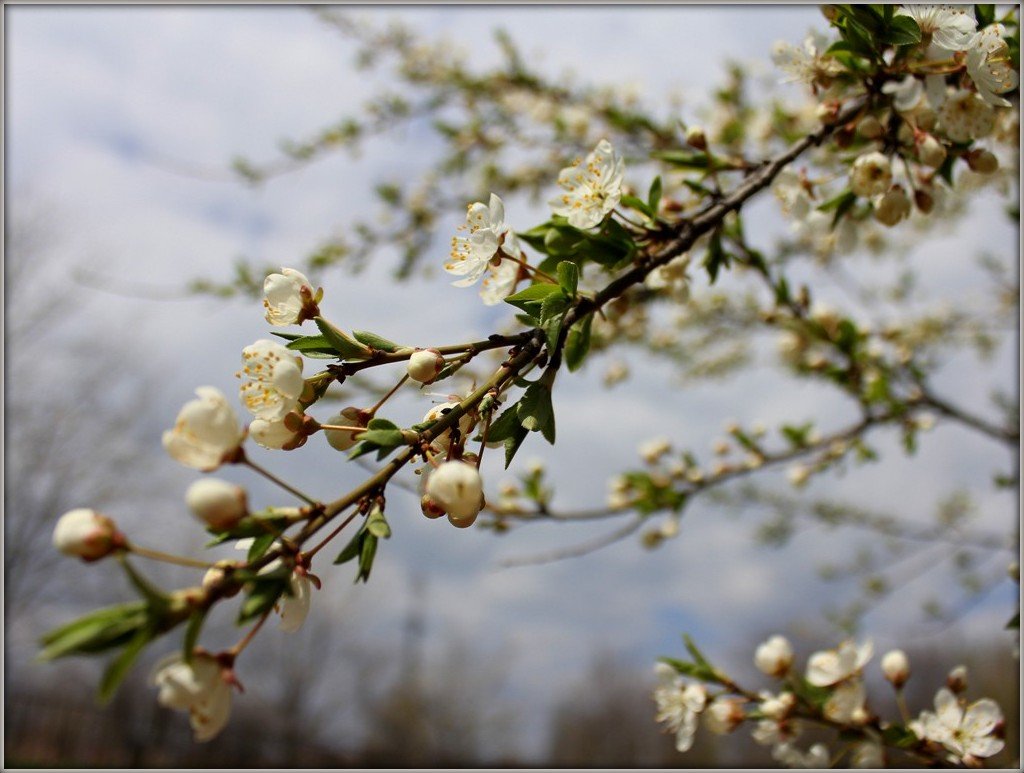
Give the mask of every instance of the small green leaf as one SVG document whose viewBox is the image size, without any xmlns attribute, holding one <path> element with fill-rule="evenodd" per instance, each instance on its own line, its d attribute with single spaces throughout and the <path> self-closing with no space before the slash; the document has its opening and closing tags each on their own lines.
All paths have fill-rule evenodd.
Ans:
<svg viewBox="0 0 1024 773">
<path fill-rule="evenodd" d="M 507 470 L 522 443 L 529 433 L 522 425 L 517 424 L 513 429 L 511 435 L 505 439 L 504 445 L 505 449 L 505 468 Z"/>
<path fill-rule="evenodd" d="M 535 382 L 529 385 L 517 406 L 518 415 L 521 426 L 530 431 L 537 431 L 547 423 L 552 413 L 551 391 L 548 386 L 539 382 Z"/>
<path fill-rule="evenodd" d="M 517 405 L 514 404 L 509 407 L 496 419 L 492 421 L 488 429 L 487 437 L 489 442 L 499 442 L 511 437 L 514 429 L 520 426 L 518 416 Z"/>
<path fill-rule="evenodd" d="M 142 600 L 96 610 L 51 631 L 44 635 L 39 642 L 45 647 L 36 658 L 42 662 L 73 654 L 89 654 L 109 649 L 128 640 L 147 620 L 147 604 Z"/>
<path fill-rule="evenodd" d="M 921 42 L 921 31 L 916 21 L 912 17 L 900 15 L 892 18 L 887 29 L 880 35 L 881 41 L 896 45 L 913 45 Z"/>
<path fill-rule="evenodd" d="M 647 203 L 635 196 L 629 195 L 624 195 L 619 199 L 622 205 L 639 211 L 647 217 L 653 219 L 655 215 L 654 212 Z"/>
<path fill-rule="evenodd" d="M 391 353 L 403 348 L 402 346 L 371 332 L 367 331 L 353 330 L 352 335 L 359 342 L 375 349 Z"/>
<path fill-rule="evenodd" d="M 254 537 L 247 554 L 247 562 L 251 563 L 262 557 L 273 543 L 275 538 L 274 534 L 266 533 Z"/>
<path fill-rule="evenodd" d="M 995 4 L 974 4 L 975 16 L 977 20 L 977 28 L 982 29 L 995 21 Z"/>
<path fill-rule="evenodd" d="M 570 300 L 563 294 L 559 294 L 551 293 L 541 303 L 540 321 L 543 326 L 553 318 L 560 316 L 570 304 Z"/>
<path fill-rule="evenodd" d="M 573 261 L 561 261 L 557 267 L 557 276 L 562 289 L 570 296 L 575 296 L 578 287 L 579 277 L 579 268 Z"/>
<path fill-rule="evenodd" d="M 289 592 L 290 584 L 288 577 L 281 577 L 269 575 L 260 575 L 252 584 L 252 590 L 243 602 L 236 622 L 240 625 L 265 613 L 272 609 L 282 594 Z"/>
<path fill-rule="evenodd" d="M 208 608 L 199 608 L 192 612 L 189 618 L 184 637 L 183 648 L 183 656 L 186 663 L 191 661 L 200 633 L 208 612 Z"/>
<path fill-rule="evenodd" d="M 343 564 L 355 558 L 360 554 L 363 531 L 362 526 L 342 550 L 334 561 L 333 564 Z"/>
<path fill-rule="evenodd" d="M 366 531 L 360 547 L 359 562 L 359 570 L 355 582 L 363 581 L 367 582 L 371 572 L 377 548 L 378 538 L 372 534 Z"/>
<path fill-rule="evenodd" d="M 306 356 L 333 359 L 337 358 L 338 354 L 334 347 L 332 347 L 325 336 L 321 335 L 313 336 L 302 336 L 292 339 L 286 346 L 286 348 L 297 351 Z"/>
<path fill-rule="evenodd" d="M 346 334 L 323 317 L 317 316 L 314 321 L 329 345 L 344 359 L 366 359 L 371 353 L 367 346 L 360 343 Z"/>
<path fill-rule="evenodd" d="M 144 648 L 155 636 L 154 626 L 148 625 L 139 629 L 116 658 L 106 668 L 100 682 L 98 690 L 98 700 L 102 703 L 106 703 L 111 699 Z"/>
<path fill-rule="evenodd" d="M 391 536 L 391 529 L 385 518 L 383 511 L 378 507 L 374 507 L 371 511 L 367 518 L 365 526 L 367 532 L 376 538 L 386 539 Z"/>
<path fill-rule="evenodd" d="M 565 361 L 570 372 L 574 372 L 580 368 L 589 350 L 591 326 L 594 314 L 589 314 L 583 319 L 578 321 L 570 328 L 565 345 Z"/>
<path fill-rule="evenodd" d="M 662 181 L 660 175 L 655 177 L 650 187 L 648 195 L 648 206 L 651 212 L 656 216 L 662 195 Z"/>
<path fill-rule="evenodd" d="M 524 303 L 543 301 L 545 298 L 554 293 L 562 293 L 560 285 L 549 283 L 539 283 L 530 286 L 519 292 L 506 298 L 504 301 L 519 308 L 523 308 Z"/>
</svg>

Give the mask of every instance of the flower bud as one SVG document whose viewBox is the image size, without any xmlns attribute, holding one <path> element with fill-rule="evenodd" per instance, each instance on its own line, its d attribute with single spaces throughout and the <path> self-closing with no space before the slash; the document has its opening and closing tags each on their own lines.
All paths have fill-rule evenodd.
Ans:
<svg viewBox="0 0 1024 773">
<path fill-rule="evenodd" d="M 247 513 L 247 493 L 242 487 L 217 478 L 204 478 L 194 482 L 186 491 L 185 499 L 188 506 L 196 517 L 216 531 L 223 531 L 233 528 Z"/>
<path fill-rule="evenodd" d="M 894 687 L 899 688 L 906 682 L 910 674 L 910 668 L 908 659 L 905 653 L 901 650 L 896 649 L 887 653 L 882 657 L 880 665 L 885 678 L 892 683 Z"/>
<path fill-rule="evenodd" d="M 963 665 L 959 665 L 950 670 L 947 676 L 946 683 L 948 688 L 955 693 L 963 693 L 967 688 L 967 668 Z"/>
<path fill-rule="evenodd" d="M 771 676 L 780 677 L 786 674 L 792 664 L 794 655 L 791 644 L 786 638 L 780 635 L 774 635 L 758 646 L 755 651 L 754 660 L 756 666 L 761 672 Z"/>
<path fill-rule="evenodd" d="M 91 509 L 79 508 L 66 513 L 58 520 L 53 533 L 53 544 L 61 552 L 67 555 L 77 556 L 86 561 L 95 561 L 107 555 L 124 542 L 123 538 L 112 519 Z"/>
<path fill-rule="evenodd" d="M 966 156 L 967 163 L 972 170 L 981 174 L 991 174 L 997 171 L 999 167 L 999 163 L 997 157 L 989 151 L 978 148 L 969 152 Z"/>
<path fill-rule="evenodd" d="M 867 115 L 858 123 L 857 128 L 858 133 L 864 138 L 869 140 L 873 140 L 881 137 L 884 131 L 880 122 L 874 115 Z"/>
<path fill-rule="evenodd" d="M 428 495 L 423 495 L 421 498 L 421 510 L 424 516 L 431 519 L 435 519 L 445 515 L 444 509 Z"/>
<path fill-rule="evenodd" d="M 410 357 L 407 364 L 407 371 L 410 378 L 423 384 L 430 383 L 441 371 L 445 364 L 444 357 L 435 349 L 416 350 Z"/>
<path fill-rule="evenodd" d="M 707 146 L 706 137 L 703 128 L 699 126 L 691 126 L 686 133 L 686 143 L 699 150 L 706 150 Z"/>
<path fill-rule="evenodd" d="M 720 696 L 714 699 L 705 711 L 705 720 L 707 729 L 715 734 L 724 735 L 730 733 L 745 720 L 745 713 L 742 706 L 743 700 L 738 698 L 728 698 Z"/>
<path fill-rule="evenodd" d="M 937 169 L 944 163 L 947 153 L 943 144 L 931 134 L 924 134 L 918 141 L 918 156 L 921 162 L 927 166 Z"/>
<path fill-rule="evenodd" d="M 329 445 L 339 451 L 347 451 L 357 444 L 356 436 L 360 430 L 336 430 L 324 429 L 323 431 Z M 340 413 L 331 416 L 323 423 L 327 425 L 365 427 L 364 423 L 358 416 L 358 410 L 347 408 Z"/>
<path fill-rule="evenodd" d="M 450 523 L 457 528 L 467 528 L 473 525 L 473 524 L 477 518 L 478 512 L 464 518 L 459 518 L 450 513 L 447 516 Z"/>
<path fill-rule="evenodd" d="M 914 196 L 915 205 L 922 214 L 929 214 L 934 208 L 934 200 L 933 196 L 923 189 L 919 189 L 915 191 Z"/>
<path fill-rule="evenodd" d="M 902 186 L 896 185 L 879 199 L 874 206 L 874 216 L 876 220 L 889 227 L 894 226 L 909 215 L 911 211 L 911 203 Z"/>
<path fill-rule="evenodd" d="M 804 486 L 808 481 L 811 475 L 811 470 L 808 466 L 801 464 L 791 466 L 787 472 L 787 478 L 791 485 L 797 488 Z"/>
<path fill-rule="evenodd" d="M 483 505 L 482 479 L 478 471 L 473 467 L 461 461 L 447 461 L 431 472 L 426 484 L 426 494 L 446 511 L 450 517 L 460 521 L 456 526 L 469 526 Z"/>
</svg>

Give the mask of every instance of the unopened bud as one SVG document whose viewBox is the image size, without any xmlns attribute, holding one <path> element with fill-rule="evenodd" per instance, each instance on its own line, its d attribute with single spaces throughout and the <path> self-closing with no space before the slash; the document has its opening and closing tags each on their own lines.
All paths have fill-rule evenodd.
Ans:
<svg viewBox="0 0 1024 773">
<path fill-rule="evenodd" d="M 874 210 L 874 216 L 876 220 L 887 226 L 892 227 L 908 216 L 911 211 L 911 203 L 902 186 L 896 184 L 875 203 Z"/>
<path fill-rule="evenodd" d="M 467 528 L 473 525 L 473 524 L 477 518 L 478 512 L 464 518 L 459 518 L 450 513 L 448 515 L 448 519 L 451 524 L 457 528 Z"/>
<path fill-rule="evenodd" d="M 445 364 L 444 357 L 435 349 L 424 349 L 413 352 L 408 361 L 407 372 L 412 379 L 423 384 L 430 383 L 441 371 Z"/>
<path fill-rule="evenodd" d="M 758 646 L 755 651 L 754 660 L 756 666 L 761 672 L 773 677 L 780 677 L 786 674 L 792 664 L 794 655 L 791 645 L 787 639 L 780 635 L 774 635 Z"/>
<path fill-rule="evenodd" d="M 452 524 L 463 527 L 470 525 L 483 506 L 482 478 L 476 468 L 461 461 L 449 461 L 443 463 L 429 474 L 426 484 L 426 493 L 448 513 L 450 517 L 461 522 Z"/>
<path fill-rule="evenodd" d="M 738 727 L 746 717 L 742 705 L 743 699 L 735 698 L 718 697 L 706 708 L 705 715 L 707 728 L 713 733 L 721 735 L 730 733 Z"/>
<path fill-rule="evenodd" d="M 947 676 L 946 683 L 948 688 L 955 693 L 963 693 L 967 688 L 967 679 L 968 675 L 966 666 L 959 665 L 950 670 Z"/>
<path fill-rule="evenodd" d="M 882 136 L 884 130 L 879 120 L 874 115 L 867 115 L 858 123 L 857 128 L 858 133 L 864 138 L 869 140 L 873 140 Z"/>
<path fill-rule="evenodd" d="M 933 196 L 923 189 L 917 189 L 914 194 L 914 200 L 918 210 L 924 214 L 928 214 L 934 209 L 934 200 Z"/>
<path fill-rule="evenodd" d="M 991 174 L 997 171 L 999 167 L 998 159 L 989 151 L 982 149 L 976 149 L 969 152 L 966 156 L 967 163 L 972 170 L 981 174 Z"/>
<path fill-rule="evenodd" d="M 910 668 L 908 659 L 905 653 L 901 650 L 896 649 L 889 652 L 884 655 L 881 661 L 881 668 L 885 678 L 889 681 L 897 688 L 902 687 L 909 677 L 910 673 Z"/>
<path fill-rule="evenodd" d="M 233 528 L 247 513 L 247 493 L 242 487 L 217 478 L 204 478 L 194 482 L 188 489 L 185 496 L 186 503 L 196 517 L 216 531 L 223 531 Z"/>
<path fill-rule="evenodd" d="M 346 451 L 352 448 L 357 442 L 356 437 L 365 425 L 359 416 L 359 410 L 349 407 L 327 419 L 323 424 L 339 426 L 350 426 L 360 428 L 352 430 L 340 430 L 324 429 L 323 431 L 328 443 L 337 450 Z"/>
<path fill-rule="evenodd" d="M 435 519 L 445 515 L 445 510 L 428 495 L 423 495 L 420 502 L 423 515 L 431 519 Z"/>
<path fill-rule="evenodd" d="M 90 562 L 102 558 L 124 543 L 124 539 L 112 519 L 92 509 L 80 508 L 66 513 L 58 520 L 53 533 L 53 544 L 61 552 L 67 555 L 76 556 Z"/>
<path fill-rule="evenodd" d="M 945 161 L 947 154 L 945 147 L 937 138 L 930 134 L 924 134 L 919 137 L 917 150 L 920 161 L 924 164 L 932 168 L 939 168 Z"/>
<path fill-rule="evenodd" d="M 698 126 L 691 126 L 686 133 L 686 142 L 691 146 L 699 150 L 706 150 L 707 146 L 706 136 L 702 127 Z"/>
</svg>

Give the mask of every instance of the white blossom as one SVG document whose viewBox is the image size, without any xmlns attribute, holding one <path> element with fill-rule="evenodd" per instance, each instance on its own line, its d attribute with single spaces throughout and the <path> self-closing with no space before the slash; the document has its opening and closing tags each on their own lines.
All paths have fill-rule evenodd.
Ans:
<svg viewBox="0 0 1024 773">
<path fill-rule="evenodd" d="M 520 265 L 510 260 L 503 259 L 498 266 L 490 265 L 481 285 L 480 294 L 484 304 L 489 306 L 499 304 L 513 292 L 520 276 L 521 269 Z"/>
<path fill-rule="evenodd" d="M 426 482 L 426 494 L 451 516 L 461 521 L 476 517 L 482 507 L 483 493 L 481 476 L 475 467 L 462 461 L 449 461 L 443 463 L 431 472 Z"/>
<path fill-rule="evenodd" d="M 884 225 L 890 227 L 894 226 L 910 215 L 912 207 L 910 200 L 902 186 L 896 185 L 883 195 L 877 198 L 873 203 L 873 212 L 875 219 Z"/>
<path fill-rule="evenodd" d="M 671 450 L 671 443 L 666 437 L 657 437 L 641 443 L 638 447 L 638 453 L 647 464 L 655 464 L 666 454 Z"/>
<path fill-rule="evenodd" d="M 689 297 L 689 277 L 690 253 L 685 253 L 674 258 L 664 265 L 655 268 L 645 278 L 644 285 L 647 289 L 655 291 L 666 290 L 679 302 L 685 302 Z"/>
<path fill-rule="evenodd" d="M 309 612 L 311 600 L 312 583 L 308 576 L 293 571 L 290 580 L 291 595 L 282 595 L 278 603 L 277 607 L 280 618 L 279 629 L 288 633 L 296 632 L 301 628 Z"/>
<path fill-rule="evenodd" d="M 742 699 L 719 696 L 712 701 L 705 711 L 705 724 L 710 732 L 722 735 L 733 732 L 745 718 Z"/>
<path fill-rule="evenodd" d="M 657 708 L 656 721 L 665 723 L 668 730 L 676 734 L 676 749 L 680 752 L 686 752 L 691 748 L 697 727 L 699 714 L 703 711 L 707 698 L 707 692 L 703 685 L 696 683 L 685 685 L 666 664 L 658 664 L 656 671 L 661 682 L 656 688 L 653 695 Z"/>
<path fill-rule="evenodd" d="M 423 422 L 440 420 L 451 410 L 459 406 L 459 402 L 455 401 L 451 401 L 437 405 L 430 409 L 425 415 Z M 472 428 L 473 422 L 472 418 L 468 413 L 464 413 L 459 419 L 457 425 L 460 433 L 464 438 Z M 451 441 L 451 430 L 449 427 L 432 441 L 439 446 L 442 450 L 447 450 Z"/>
<path fill-rule="evenodd" d="M 300 324 L 318 313 L 313 289 L 308 279 L 299 271 L 289 268 L 282 268 L 281 273 L 271 273 L 264 280 L 264 295 L 263 304 L 266 310 L 265 320 L 273 326 L 284 326 Z"/>
<path fill-rule="evenodd" d="M 272 450 L 291 450 L 304 444 L 306 437 L 301 430 L 301 424 L 288 419 L 293 414 L 289 414 L 278 420 L 269 420 L 262 418 L 256 418 L 249 424 L 249 434 L 256 443 L 265 448 Z"/>
<path fill-rule="evenodd" d="M 518 258 L 521 251 L 514 233 L 506 223 L 504 204 L 498 196 L 492 193 L 488 204 L 477 202 L 468 206 L 466 225 L 459 228 L 463 231 L 468 230 L 467 236 L 458 235 L 452 238 L 450 260 L 445 265 L 445 272 L 462 277 L 452 283 L 456 287 L 467 287 L 477 282 L 495 261 L 501 261 L 499 250 Z"/>
<path fill-rule="evenodd" d="M 910 668 L 909 661 L 905 653 L 901 650 L 897 650 L 888 651 L 882 658 L 880 662 L 881 669 L 886 679 L 899 689 L 907 680 L 910 674 Z"/>
<path fill-rule="evenodd" d="M 192 483 L 186 491 L 185 497 L 186 503 L 196 517 L 215 530 L 221 531 L 232 528 L 247 512 L 247 493 L 241 486 L 216 478 L 203 478 Z"/>
<path fill-rule="evenodd" d="M 774 635 L 756 648 L 754 656 L 754 663 L 761 672 L 771 676 L 779 677 L 785 674 L 792 664 L 794 655 L 792 646 L 786 638 L 780 635 Z"/>
<path fill-rule="evenodd" d="M 790 168 L 784 168 L 776 177 L 772 185 L 772 192 L 780 202 L 784 213 L 796 219 L 802 219 L 810 213 L 813 203 L 809 194 L 805 180 L 796 172 Z"/>
<path fill-rule="evenodd" d="M 758 708 L 760 712 L 770 719 L 779 720 L 785 719 L 796 704 L 796 697 L 792 692 L 784 691 L 776 696 L 767 691 L 763 691 L 759 694 L 760 702 Z"/>
<path fill-rule="evenodd" d="M 999 707 L 992 699 L 982 699 L 963 708 L 953 693 L 948 688 L 941 688 L 934 698 L 935 712 L 924 711 L 915 723 L 911 723 L 911 729 L 920 737 L 940 743 L 960 758 L 970 755 L 974 757 L 989 757 L 1002 750 L 1005 742 L 992 736 L 992 732 L 1004 718 Z"/>
<path fill-rule="evenodd" d="M 234 411 L 220 391 L 212 387 L 200 387 L 195 390 L 199 398 L 186 403 L 179 413 L 173 429 L 164 432 L 162 439 L 164 447 L 172 457 L 183 465 L 203 471 L 211 471 L 237 455 L 245 436 Z"/>
<path fill-rule="evenodd" d="M 835 59 L 822 54 L 829 44 L 823 35 L 812 33 L 805 38 L 802 48 L 780 40 L 773 45 L 772 60 L 787 76 L 781 82 L 801 82 L 809 85 L 823 82 L 842 71 L 842 65 Z"/>
<path fill-rule="evenodd" d="M 53 545 L 63 554 L 77 556 L 87 561 L 93 561 L 105 556 L 115 549 L 120 535 L 112 519 L 92 509 L 80 508 L 67 512 L 58 519 L 53 532 Z"/>
<path fill-rule="evenodd" d="M 885 193 L 892 184 L 892 173 L 890 159 L 879 151 L 872 151 L 859 156 L 853 163 L 850 175 L 850 181 L 852 192 L 859 196 L 870 197 Z"/>
<path fill-rule="evenodd" d="M 859 646 L 850 639 L 841 643 L 838 649 L 815 652 L 808 660 L 806 678 L 812 685 L 819 686 L 833 685 L 857 675 L 870 658 L 873 651 L 873 644 L 869 639 Z"/>
<path fill-rule="evenodd" d="M 571 166 L 562 169 L 558 178 L 558 184 L 565 192 L 549 202 L 554 214 L 566 217 L 571 226 L 581 229 L 591 228 L 599 224 L 618 204 L 622 194 L 621 188 L 624 175 L 624 163 L 608 140 L 602 139 L 582 163 L 578 158 Z"/>
<path fill-rule="evenodd" d="M 947 153 L 944 145 L 931 134 L 922 134 L 916 142 L 918 155 L 921 162 L 930 167 L 938 169 L 946 159 Z"/>
<path fill-rule="evenodd" d="M 231 689 L 223 676 L 222 668 L 212 657 L 198 654 L 193 656 L 191 664 L 186 663 L 178 653 L 159 663 L 151 681 L 159 688 L 157 700 L 164 707 L 188 712 L 196 740 L 201 742 L 211 740 L 224 728 L 230 716 L 231 704 Z"/>
<path fill-rule="evenodd" d="M 791 743 L 781 743 L 773 749 L 772 755 L 775 760 L 791 768 L 802 768 L 813 769 L 829 767 L 830 760 L 827 747 L 821 743 L 813 744 L 806 753 L 802 752 Z"/>
<path fill-rule="evenodd" d="M 445 363 L 444 357 L 436 349 L 420 349 L 411 354 L 407 364 L 407 372 L 410 378 L 420 383 L 425 384 L 433 380 L 443 368 Z"/>
<path fill-rule="evenodd" d="M 976 93 L 961 88 L 949 96 L 937 111 L 938 120 L 946 136 L 956 142 L 965 142 L 984 137 L 991 133 L 995 125 L 995 110 Z"/>
<path fill-rule="evenodd" d="M 354 427 L 358 429 L 348 430 L 340 430 L 324 429 L 323 432 L 329 445 L 339 451 L 347 451 L 357 444 L 356 436 L 364 429 L 364 423 L 359 417 L 359 410 L 349 407 L 329 417 L 323 424 L 337 426 Z"/>
<path fill-rule="evenodd" d="M 863 724 L 868 718 L 865 706 L 866 698 L 866 691 L 862 682 L 858 679 L 848 679 L 835 687 L 825 704 L 823 710 L 824 715 L 831 720 L 846 724 Z"/>
<path fill-rule="evenodd" d="M 977 25 L 969 6 L 935 5 L 905 5 L 896 10 L 896 15 L 908 16 L 916 22 L 923 36 L 930 35 L 932 44 L 950 52 L 963 50 L 969 45 Z"/>
<path fill-rule="evenodd" d="M 1010 61 L 1008 45 L 1004 39 L 1005 29 L 1002 24 L 992 24 L 978 32 L 971 41 L 966 58 L 966 66 L 968 74 L 973 81 L 981 97 L 986 103 L 996 106 L 1010 107 L 1011 103 L 998 95 L 1012 90 L 1018 86 L 1018 75 L 1013 69 Z"/>
<path fill-rule="evenodd" d="M 254 416 L 271 421 L 280 420 L 298 406 L 298 401 L 305 387 L 302 371 L 303 364 L 301 356 L 282 345 L 267 339 L 261 339 L 242 350 L 243 370 L 236 375 L 248 379 L 240 386 L 240 396 L 243 403 Z"/>
<path fill-rule="evenodd" d="M 757 743 L 764 746 L 773 746 L 790 741 L 799 736 L 802 731 L 802 725 L 796 722 L 771 719 L 764 719 L 759 721 L 751 733 L 753 740 Z"/>
<path fill-rule="evenodd" d="M 893 106 L 898 112 L 905 113 L 910 112 L 919 106 L 924 95 L 924 88 L 922 82 L 913 75 L 908 75 L 899 81 L 888 81 L 882 87 L 882 92 L 893 96 Z"/>
<path fill-rule="evenodd" d="M 811 476 L 812 472 L 811 468 L 803 464 L 797 464 L 790 467 L 787 471 L 787 479 L 793 487 L 800 488 L 806 485 Z"/>
</svg>

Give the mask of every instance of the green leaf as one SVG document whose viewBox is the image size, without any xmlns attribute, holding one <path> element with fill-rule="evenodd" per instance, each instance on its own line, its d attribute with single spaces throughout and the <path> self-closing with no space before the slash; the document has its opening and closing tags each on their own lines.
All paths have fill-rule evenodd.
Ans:
<svg viewBox="0 0 1024 773">
<path fill-rule="evenodd" d="M 353 330 L 352 335 L 359 342 L 375 349 L 391 353 L 403 348 L 402 346 L 371 332 L 367 331 Z"/>
<path fill-rule="evenodd" d="M 704 265 L 707 271 L 711 283 L 715 283 L 720 267 L 728 268 L 731 256 L 726 253 L 722 247 L 721 232 L 717 229 L 713 234 L 709 243 L 708 251 L 705 258 Z"/>
<path fill-rule="evenodd" d="M 511 435 L 505 439 L 504 445 L 505 451 L 505 469 L 508 469 L 513 459 L 525 438 L 529 434 L 527 430 L 517 423 L 513 429 Z"/>
<path fill-rule="evenodd" d="M 366 532 L 361 544 L 359 558 L 359 570 L 355 582 L 363 581 L 367 582 L 371 572 L 377 548 L 378 539 L 372 533 Z"/>
<path fill-rule="evenodd" d="M 147 604 L 143 601 L 135 601 L 96 610 L 51 631 L 44 635 L 39 642 L 45 647 L 36 658 L 42 662 L 73 654 L 89 654 L 112 648 L 128 640 L 147 621 Z"/>
<path fill-rule="evenodd" d="M 653 219 L 655 215 L 654 212 L 647 203 L 635 196 L 626 194 L 621 196 L 620 203 L 624 206 L 637 210 L 649 218 Z"/>
<path fill-rule="evenodd" d="M 656 216 L 662 195 L 662 181 L 660 175 L 655 177 L 650 187 L 648 194 L 648 206 L 653 215 L 651 216 Z"/>
<path fill-rule="evenodd" d="M 131 583 L 147 601 L 150 606 L 161 608 L 166 608 L 169 601 L 169 597 L 154 586 L 134 568 L 125 556 L 118 555 L 119 562 L 125 571 Z"/>
<path fill-rule="evenodd" d="M 192 612 L 189 618 L 184 637 L 183 648 L 183 656 L 186 663 L 191 661 L 200 633 L 208 612 L 208 608 L 199 608 Z"/>
<path fill-rule="evenodd" d="M 267 574 L 259 576 L 252 584 L 252 589 L 244 601 L 238 615 L 237 622 L 240 625 L 261 615 L 271 610 L 281 596 L 289 591 L 290 585 L 288 577 L 279 577 Z"/>
<path fill-rule="evenodd" d="M 364 532 L 362 527 L 352 538 L 342 550 L 334 561 L 333 564 L 343 564 L 355 558 L 360 554 L 362 538 Z"/>
<path fill-rule="evenodd" d="M 975 4 L 974 7 L 977 24 L 978 29 L 982 29 L 995 21 L 995 4 Z"/>
<path fill-rule="evenodd" d="M 880 36 L 881 41 L 895 45 L 915 45 L 921 41 L 921 31 L 916 21 L 912 17 L 900 15 L 892 18 L 887 28 Z"/>
<path fill-rule="evenodd" d="M 497 442 L 502 441 L 512 436 L 513 430 L 520 425 L 518 418 L 517 404 L 514 404 L 509 407 L 496 419 L 492 421 L 488 429 L 487 437 L 489 442 Z"/>
<path fill-rule="evenodd" d="M 553 318 L 558 317 L 567 309 L 570 304 L 570 299 L 563 294 L 557 294 L 551 293 L 541 303 L 540 321 L 542 325 L 548 322 Z"/>
<path fill-rule="evenodd" d="M 573 261 L 561 261 L 557 267 L 557 277 L 562 288 L 570 297 L 576 295 L 579 279 L 579 268 Z"/>
<path fill-rule="evenodd" d="M 392 532 L 382 510 L 378 507 L 374 507 L 368 516 L 365 525 L 365 530 L 375 538 L 386 539 L 390 537 Z"/>
<path fill-rule="evenodd" d="M 683 635 L 684 645 L 696 664 L 703 668 L 713 671 L 713 668 L 700 651 L 695 644 L 692 639 L 687 633 Z"/>
<path fill-rule="evenodd" d="M 101 703 L 106 703 L 111 699 L 144 648 L 155 636 L 155 627 L 150 624 L 139 629 L 117 657 L 106 668 L 100 682 L 98 690 L 98 698 Z"/>
<path fill-rule="evenodd" d="M 247 554 L 247 562 L 251 563 L 264 555 L 274 541 L 275 537 L 273 533 L 266 533 L 254 537 Z"/>
<path fill-rule="evenodd" d="M 562 317 L 559 315 L 553 315 L 543 325 L 544 330 L 548 347 L 550 352 L 554 352 L 557 346 L 558 339 L 561 328 Z"/>
<path fill-rule="evenodd" d="M 394 448 L 404 443 L 404 438 L 401 430 L 393 429 L 371 430 L 369 429 L 359 434 L 359 439 L 365 443 L 372 444 L 375 448 L 369 450 L 375 450 L 383 448 Z"/>
<path fill-rule="evenodd" d="M 682 150 L 659 151 L 653 154 L 654 157 L 662 160 L 672 165 L 684 168 L 697 169 L 707 169 L 709 166 L 709 159 L 707 154 L 703 152 L 695 152 Z"/>
<path fill-rule="evenodd" d="M 547 423 L 552 413 L 551 391 L 548 386 L 539 382 L 535 382 L 529 385 L 517 406 L 518 414 L 521 426 L 530 431 L 537 431 Z"/>
<path fill-rule="evenodd" d="M 285 347 L 298 352 L 308 357 L 313 357 L 333 359 L 337 358 L 338 354 L 323 335 L 317 335 L 313 336 L 303 336 L 292 339 Z"/>
<path fill-rule="evenodd" d="M 367 347 L 346 334 L 323 317 L 318 316 L 313 319 L 330 347 L 334 349 L 343 359 L 367 359 L 371 353 Z"/>
<path fill-rule="evenodd" d="M 594 314 L 589 314 L 583 319 L 578 321 L 570 328 L 565 345 L 565 361 L 570 372 L 574 372 L 580 368 L 589 350 L 591 326 Z"/>
<path fill-rule="evenodd" d="M 522 309 L 522 302 L 531 302 L 542 301 L 551 294 L 561 292 L 561 286 L 551 283 L 539 283 L 530 286 L 521 291 L 510 296 L 505 299 L 506 302 L 516 306 Z"/>
</svg>

